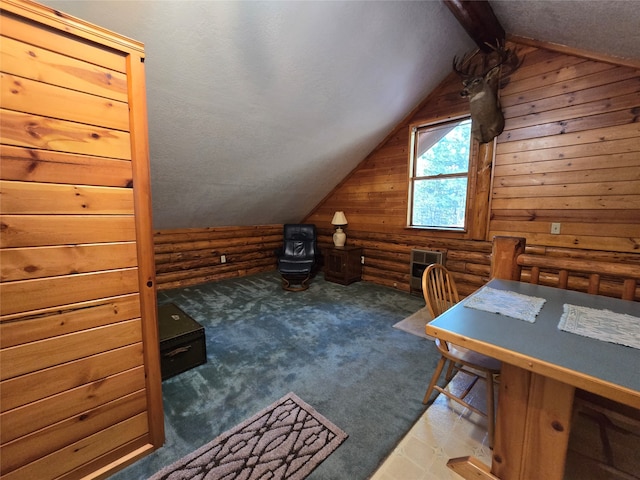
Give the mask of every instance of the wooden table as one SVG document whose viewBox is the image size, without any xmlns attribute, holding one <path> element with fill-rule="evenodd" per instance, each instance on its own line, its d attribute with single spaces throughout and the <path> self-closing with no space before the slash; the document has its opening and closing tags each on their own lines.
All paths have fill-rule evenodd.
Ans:
<svg viewBox="0 0 640 480">
<path fill-rule="evenodd" d="M 425 330 L 428 334 L 501 360 L 503 364 L 500 381 L 495 444 L 490 469 L 472 457 L 451 460 L 448 466 L 465 478 L 498 478 L 504 480 L 563 479 L 575 388 L 580 388 L 640 409 L 640 350 L 561 331 L 557 328 L 565 303 L 640 316 L 640 303 L 513 281 L 493 279 L 486 286 L 547 299 L 534 323 L 466 307 L 461 302 L 428 324 Z"/>
</svg>

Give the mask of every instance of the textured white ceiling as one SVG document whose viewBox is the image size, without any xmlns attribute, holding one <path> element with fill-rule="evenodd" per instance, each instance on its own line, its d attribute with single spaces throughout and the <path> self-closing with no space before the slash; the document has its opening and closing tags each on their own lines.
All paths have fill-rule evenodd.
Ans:
<svg viewBox="0 0 640 480">
<path fill-rule="evenodd" d="M 154 228 L 170 228 L 298 222 L 384 138 L 450 71 L 452 58 L 474 47 L 472 42 L 441 1 L 183 1 L 42 0 L 48 5 L 145 43 Z M 601 2 L 517 1 L 494 1 L 496 13 L 508 33 L 616 54 L 638 56 L 638 15 L 634 0 Z M 629 41 L 621 37 L 620 23 L 636 26 L 636 30 L 626 29 Z M 612 13 L 602 5 L 613 5 Z"/>
<path fill-rule="evenodd" d="M 526 37 L 613 56 L 636 59 L 640 59 L 640 0 L 490 0 L 491 6 L 506 32 Z"/>
</svg>

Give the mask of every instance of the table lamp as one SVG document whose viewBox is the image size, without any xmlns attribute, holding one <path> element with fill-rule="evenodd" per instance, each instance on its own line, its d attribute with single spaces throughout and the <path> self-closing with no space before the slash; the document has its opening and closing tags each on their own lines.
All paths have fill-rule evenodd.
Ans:
<svg viewBox="0 0 640 480">
<path fill-rule="evenodd" d="M 346 235 L 342 229 L 342 227 L 347 225 L 348 223 L 343 211 L 336 211 L 331 222 L 331 223 L 337 227 L 336 231 L 333 235 L 333 242 L 336 247 L 341 247 L 345 245 L 346 239 Z"/>
</svg>

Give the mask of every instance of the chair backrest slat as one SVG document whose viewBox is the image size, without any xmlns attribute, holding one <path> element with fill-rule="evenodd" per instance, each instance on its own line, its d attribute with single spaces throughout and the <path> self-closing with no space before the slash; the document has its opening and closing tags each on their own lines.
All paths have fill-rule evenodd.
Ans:
<svg viewBox="0 0 640 480">
<path fill-rule="evenodd" d="M 435 318 L 460 301 L 455 282 L 450 273 L 442 264 L 432 264 L 425 269 L 422 279 L 422 288 L 425 301 L 432 317 Z"/>
</svg>

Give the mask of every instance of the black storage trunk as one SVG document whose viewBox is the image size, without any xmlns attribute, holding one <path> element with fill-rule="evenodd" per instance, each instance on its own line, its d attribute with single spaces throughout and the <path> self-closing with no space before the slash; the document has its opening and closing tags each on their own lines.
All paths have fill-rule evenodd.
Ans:
<svg viewBox="0 0 640 480">
<path fill-rule="evenodd" d="M 167 304 L 158 307 L 159 336 L 160 340 L 161 370 L 162 379 L 164 380 L 197 366 L 206 363 L 206 350 L 204 328 L 197 322 L 173 304 Z"/>
</svg>

